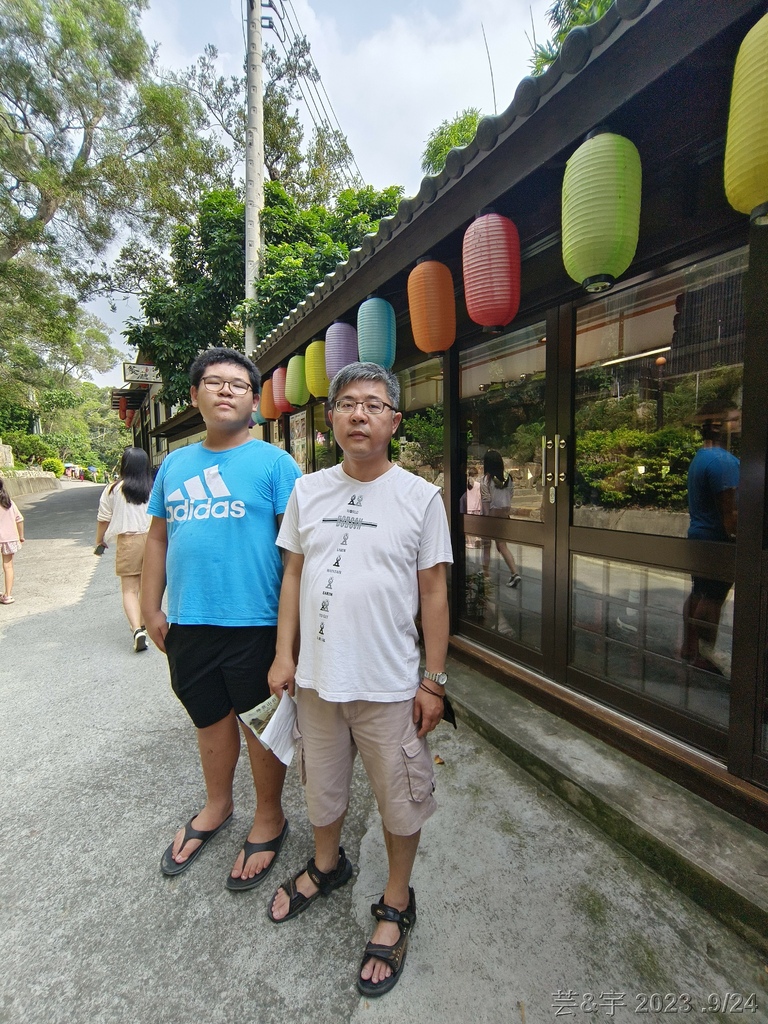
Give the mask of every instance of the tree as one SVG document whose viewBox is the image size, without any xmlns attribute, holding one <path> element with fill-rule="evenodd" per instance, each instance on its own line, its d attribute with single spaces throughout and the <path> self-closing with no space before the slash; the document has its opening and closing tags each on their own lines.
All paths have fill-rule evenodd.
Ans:
<svg viewBox="0 0 768 1024">
<path fill-rule="evenodd" d="M 162 239 L 169 219 L 184 219 L 201 188 L 218 181 L 217 166 L 222 154 L 221 145 L 197 132 L 204 122 L 201 105 L 179 85 L 161 81 L 154 56 L 140 32 L 139 17 L 148 0 L 18 0 L 0 5 L 0 265 L 30 249 L 48 252 L 71 272 L 80 270 L 79 284 L 89 281 L 83 262 L 105 249 L 123 225 Z"/>
<path fill-rule="evenodd" d="M 319 79 L 308 40 L 302 36 L 294 39 L 281 59 L 273 45 L 266 45 L 263 50 L 264 91 L 263 114 L 264 163 L 270 180 L 281 183 L 290 196 L 302 207 L 329 204 L 345 188 L 349 186 L 353 176 L 349 170 L 352 155 L 345 136 L 325 122 L 316 128 L 304 150 L 304 130 L 295 104 L 302 96 L 302 83 L 313 86 Z M 226 78 L 217 74 L 216 61 L 218 55 L 215 47 L 209 44 L 194 66 L 174 76 L 174 80 L 196 97 L 207 113 L 209 129 L 228 139 L 231 146 L 227 170 L 232 176 L 245 150 L 246 120 L 246 75 Z"/>
<path fill-rule="evenodd" d="M 537 43 L 534 37 L 531 43 L 533 51 L 530 61 L 530 65 L 535 75 L 542 74 L 556 58 L 566 37 L 572 28 L 598 21 L 612 4 L 614 0 L 554 0 L 546 15 L 553 34 L 551 39 L 542 44 Z"/>
<path fill-rule="evenodd" d="M 452 120 L 445 120 L 429 134 L 422 157 L 421 167 L 425 174 L 435 175 L 441 170 L 445 163 L 446 157 L 452 148 L 465 146 L 474 138 L 481 115 L 480 109 L 473 107 L 469 107 L 456 114 Z"/>
<path fill-rule="evenodd" d="M 320 206 L 302 209 L 279 182 L 266 182 L 262 222 L 265 243 L 256 297 L 244 299 L 244 204 L 233 190 L 213 192 L 201 202 L 198 220 L 193 228 L 179 227 L 174 234 L 168 271 L 153 280 L 140 299 L 143 317 L 130 320 L 125 333 L 126 339 L 159 367 L 164 383 L 163 398 L 170 403 L 186 402 L 188 395 L 187 369 L 199 351 L 218 343 L 241 349 L 243 322 L 254 323 L 258 336 L 263 338 L 308 291 L 343 259 L 365 234 L 376 230 L 380 217 L 394 212 L 403 190 L 396 186 L 377 193 L 373 188 L 341 191 L 336 207 L 330 211 Z"/>
</svg>

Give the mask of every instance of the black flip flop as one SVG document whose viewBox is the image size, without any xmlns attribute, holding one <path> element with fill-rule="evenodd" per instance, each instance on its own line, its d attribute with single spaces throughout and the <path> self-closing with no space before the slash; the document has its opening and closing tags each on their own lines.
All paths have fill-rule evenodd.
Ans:
<svg viewBox="0 0 768 1024">
<path fill-rule="evenodd" d="M 232 891 L 242 891 L 251 889 L 261 884 L 269 874 L 275 864 L 284 841 L 288 832 L 288 819 L 286 818 L 280 834 L 273 840 L 261 843 L 252 843 L 246 838 L 242 848 L 244 853 L 243 868 L 252 855 L 259 852 L 274 852 L 275 855 L 266 868 L 249 878 L 235 878 L 230 874 L 226 881 L 226 887 Z"/>
<path fill-rule="evenodd" d="M 211 839 L 231 822 L 232 812 L 216 829 L 204 831 L 192 828 L 192 822 L 197 815 L 193 816 L 184 827 L 184 838 L 180 849 L 184 849 L 187 842 L 193 839 L 201 840 L 201 844 L 189 856 L 185 861 L 178 863 L 173 858 L 173 841 L 166 849 L 161 859 L 161 870 L 164 875 L 171 877 L 175 876 L 183 872 L 191 865 Z"/>
</svg>

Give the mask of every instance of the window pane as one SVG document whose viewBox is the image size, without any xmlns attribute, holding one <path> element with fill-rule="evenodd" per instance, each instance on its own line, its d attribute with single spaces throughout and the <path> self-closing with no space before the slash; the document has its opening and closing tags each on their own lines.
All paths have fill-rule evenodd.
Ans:
<svg viewBox="0 0 768 1024">
<path fill-rule="evenodd" d="M 462 352 L 460 356 L 460 404 L 463 456 L 466 451 L 467 490 L 462 507 L 506 519 L 513 518 L 541 520 L 541 438 L 544 431 L 545 353 L 545 323 L 539 323 L 502 337 L 497 337 Z M 473 493 L 475 486 L 480 487 L 485 476 L 485 506 L 476 509 L 480 493 Z M 494 469 L 491 463 L 495 458 L 498 469 Z"/>
<path fill-rule="evenodd" d="M 726 729 L 728 724 L 734 592 L 730 584 L 706 578 L 692 578 L 681 573 L 574 554 L 572 565 L 570 663 L 591 675 L 689 713 Z"/>
<path fill-rule="evenodd" d="M 687 485 L 688 466 L 702 443 L 702 429 L 708 415 L 715 409 L 732 424 L 723 431 L 722 445 L 738 457 L 744 340 L 742 288 L 747 259 L 746 250 L 705 261 L 658 280 L 599 299 L 579 309 L 577 316 L 575 411 L 575 469 L 573 481 L 574 525 L 683 537 L 687 536 L 689 523 Z"/>
<path fill-rule="evenodd" d="M 541 650 L 541 599 L 542 555 L 540 548 L 512 542 L 495 541 L 485 538 L 468 536 L 465 540 L 465 583 L 461 615 L 492 631 L 536 650 Z"/>
<path fill-rule="evenodd" d="M 404 469 L 417 474 L 442 488 L 444 483 L 443 383 L 442 370 L 442 358 L 434 358 L 397 374 L 401 387 L 400 409 L 403 413 L 403 418 L 398 434 L 394 457 Z"/>
</svg>

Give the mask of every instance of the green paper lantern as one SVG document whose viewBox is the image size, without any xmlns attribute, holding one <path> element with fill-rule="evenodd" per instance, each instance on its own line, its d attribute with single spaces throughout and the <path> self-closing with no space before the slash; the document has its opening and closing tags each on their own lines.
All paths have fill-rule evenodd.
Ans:
<svg viewBox="0 0 768 1024">
<path fill-rule="evenodd" d="M 630 265 L 634 257 L 638 243 L 642 172 L 639 152 L 630 140 L 609 132 L 602 132 L 588 138 L 571 157 L 566 166 L 562 192 L 562 248 L 564 265 L 569 276 L 591 293 L 608 290 Z"/>
<path fill-rule="evenodd" d="M 321 340 L 315 340 L 308 345 L 305 354 L 305 369 L 307 389 L 316 398 L 325 398 L 328 394 L 329 382 L 326 370 L 326 343 Z"/>
<path fill-rule="evenodd" d="M 305 357 L 301 355 L 294 355 L 289 360 L 286 373 L 285 388 L 285 397 L 292 406 L 302 406 L 309 401 L 309 391 L 306 384 L 305 367 Z"/>
</svg>

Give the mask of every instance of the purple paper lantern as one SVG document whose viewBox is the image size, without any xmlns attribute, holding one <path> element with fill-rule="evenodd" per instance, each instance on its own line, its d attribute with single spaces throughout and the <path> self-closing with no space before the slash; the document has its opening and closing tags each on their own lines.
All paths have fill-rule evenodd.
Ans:
<svg viewBox="0 0 768 1024">
<path fill-rule="evenodd" d="M 356 328 L 349 324 L 336 321 L 327 329 L 325 341 L 325 363 L 327 376 L 329 381 L 345 366 L 358 360 L 358 334 Z"/>
</svg>

